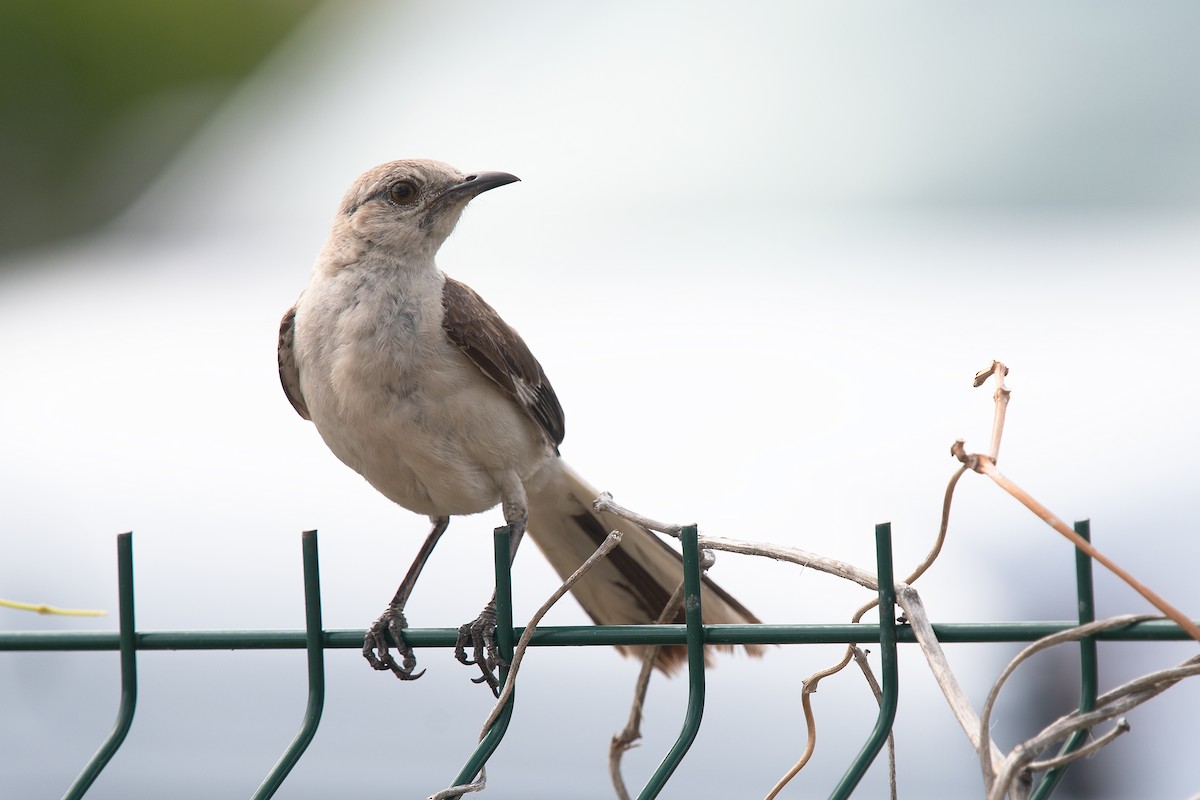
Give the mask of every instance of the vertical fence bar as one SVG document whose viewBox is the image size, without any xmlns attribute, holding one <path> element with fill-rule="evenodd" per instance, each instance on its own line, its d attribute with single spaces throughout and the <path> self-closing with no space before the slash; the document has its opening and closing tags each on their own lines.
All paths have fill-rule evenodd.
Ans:
<svg viewBox="0 0 1200 800">
<path fill-rule="evenodd" d="M 119 614 L 119 636 L 121 679 L 121 695 L 117 718 L 109 735 L 80 774 L 64 796 L 64 800 L 82 798 L 121 745 L 131 727 L 137 699 L 136 628 L 135 624 L 132 546 L 132 534 L 128 532 L 117 535 Z"/>
<path fill-rule="evenodd" d="M 511 531 L 506 525 L 494 530 L 494 551 L 496 582 L 495 590 L 497 622 L 496 639 L 500 655 L 506 665 L 512 660 L 514 643 L 512 618 L 511 585 Z M 504 736 L 511 719 L 515 697 L 515 690 L 499 715 L 451 785 L 455 786 L 471 784 L 495 750 Z M 500 683 L 503 688 L 508 676 L 508 667 L 503 665 L 500 669 Z"/>
<path fill-rule="evenodd" d="M 511 551 L 511 531 L 506 525 L 494 530 L 494 553 L 496 577 L 495 593 L 496 597 L 497 629 L 496 633 L 498 649 L 505 665 L 501 669 L 500 681 L 502 688 L 507 678 L 508 665 L 511 661 L 515 644 L 513 627 L 511 569 L 513 555 Z"/>
<path fill-rule="evenodd" d="M 1080 642 L 1081 685 L 1079 710 L 1085 712 L 1094 710 L 1098 689 L 1098 667 L 1097 644 L 1094 637 L 1084 637 Z M 1095 614 L 1092 559 L 1080 549 L 1075 548 L 1075 559 L 1079 623 L 1083 625 L 1095 621 Z M 1044 800 L 1050 796 L 1064 776 L 1069 764 L 1048 771 L 1030 796 L 1030 800 Z M 1081 746 L 1089 734 L 1089 730 L 1078 730 L 1073 733 L 1061 747 L 1059 755 L 1066 755 Z M 1083 520 L 1075 522 L 1074 529 L 1084 540 L 1090 542 L 1090 520 Z"/>
<path fill-rule="evenodd" d="M 876 525 L 877 565 L 879 604 L 878 608 L 880 632 L 882 698 L 876 723 L 867 741 L 855 761 L 831 794 L 831 800 L 843 800 L 849 797 L 886 742 L 895 718 L 898 702 L 898 669 L 895 612 L 895 595 L 890 522 Z"/>
<path fill-rule="evenodd" d="M 266 800 L 274 795 L 313 739 L 322 715 L 325 691 L 324 650 L 317 538 L 317 531 L 311 530 L 302 533 L 302 545 L 306 624 L 306 644 L 309 688 L 307 705 L 301 727 L 290 745 L 274 766 L 253 796 L 254 800 Z"/>
<path fill-rule="evenodd" d="M 639 796 L 639 800 L 650 800 L 657 797 L 694 741 L 701 723 L 705 698 L 704 634 L 701 609 L 701 577 L 697 526 L 691 525 L 682 528 L 681 535 L 683 550 L 685 621 L 686 625 L 689 681 L 689 700 L 682 729 L 676 742 Z"/>
</svg>

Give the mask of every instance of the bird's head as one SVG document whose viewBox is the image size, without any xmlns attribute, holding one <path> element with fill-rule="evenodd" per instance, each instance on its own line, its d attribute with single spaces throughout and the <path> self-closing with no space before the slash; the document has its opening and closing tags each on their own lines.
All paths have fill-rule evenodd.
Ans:
<svg viewBox="0 0 1200 800">
<path fill-rule="evenodd" d="M 467 203 L 482 192 L 520 180 L 513 175 L 502 172 L 481 172 L 465 174 L 447 164 L 430 160 L 399 160 L 378 166 L 362 175 L 348 191 L 339 210 L 338 221 L 362 240 L 406 254 L 434 253 L 452 231 Z"/>
</svg>

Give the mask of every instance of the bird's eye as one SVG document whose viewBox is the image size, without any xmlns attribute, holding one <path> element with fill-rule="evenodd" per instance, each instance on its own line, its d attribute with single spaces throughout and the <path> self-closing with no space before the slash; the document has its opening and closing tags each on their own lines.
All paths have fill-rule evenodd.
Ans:
<svg viewBox="0 0 1200 800">
<path fill-rule="evenodd" d="M 388 187 L 388 195 L 393 202 L 403 205 L 413 203 L 418 195 L 417 187 L 413 182 L 406 180 L 402 180 L 394 183 Z"/>
</svg>

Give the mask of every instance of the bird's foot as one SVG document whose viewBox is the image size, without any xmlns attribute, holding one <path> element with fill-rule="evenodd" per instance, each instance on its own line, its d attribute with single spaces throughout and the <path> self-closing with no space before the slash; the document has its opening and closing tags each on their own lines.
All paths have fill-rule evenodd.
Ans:
<svg viewBox="0 0 1200 800">
<path fill-rule="evenodd" d="M 403 629 L 408 626 L 402 608 L 396 605 L 390 605 L 368 629 L 365 636 L 362 654 L 375 670 L 391 670 L 396 677 L 402 680 L 414 680 L 424 675 L 424 670 L 413 673 L 417 661 L 412 650 L 403 637 Z M 388 633 L 396 646 L 396 650 L 401 659 L 398 663 L 389 650 Z"/>
<path fill-rule="evenodd" d="M 494 603 L 489 603 L 475 620 L 460 627 L 455 647 L 455 655 L 458 661 L 465 665 L 477 665 L 482 673 L 480 677 L 471 680 L 475 683 L 487 683 L 494 695 L 499 696 L 500 686 L 498 669 L 510 665 L 500 656 L 496 642 L 497 615 Z M 468 656 L 467 651 L 469 645 L 472 651 L 473 658 Z"/>
</svg>

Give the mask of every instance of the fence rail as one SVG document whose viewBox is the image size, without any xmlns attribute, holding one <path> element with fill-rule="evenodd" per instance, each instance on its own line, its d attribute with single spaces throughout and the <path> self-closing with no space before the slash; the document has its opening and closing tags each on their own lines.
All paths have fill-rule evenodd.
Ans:
<svg viewBox="0 0 1200 800">
<path fill-rule="evenodd" d="M 877 721 L 866 743 L 835 788 L 831 798 L 849 797 L 884 745 L 893 724 L 899 695 L 897 645 L 917 642 L 911 629 L 895 621 L 890 524 L 876 526 L 880 623 L 797 625 L 701 625 L 699 553 L 695 526 L 683 529 L 686 622 L 682 625 L 568 626 L 538 628 L 529 646 L 570 646 L 684 644 L 688 647 L 689 700 L 679 737 L 639 796 L 639 800 L 656 798 L 687 752 L 701 724 L 704 705 L 704 644 L 783 644 L 876 643 L 880 644 L 882 697 Z M 132 533 L 117 535 L 119 629 L 111 632 L 69 631 L 0 632 L 0 651 L 120 651 L 121 697 L 115 726 L 63 798 L 82 798 L 120 747 L 133 721 L 137 700 L 137 651 L 150 650 L 306 649 L 309 686 L 307 705 L 300 729 L 253 796 L 257 800 L 269 798 L 276 793 L 315 735 L 324 705 L 324 649 L 362 648 L 364 630 L 326 630 L 322 628 L 317 533 L 309 530 L 302 535 L 306 630 L 137 631 L 135 622 Z M 1063 621 L 933 624 L 934 632 L 942 643 L 1030 642 L 1094 619 L 1091 558 L 1076 550 L 1076 584 L 1081 620 Z M 1189 640 L 1188 634 L 1174 622 L 1153 620 L 1105 631 L 1081 640 L 1081 709 L 1088 710 L 1096 699 L 1096 641 Z M 500 527 L 495 535 L 499 648 L 506 661 L 524 629 L 512 626 L 508 530 Z M 451 785 L 471 783 L 502 740 L 514 709 L 514 694 Z M 457 628 L 412 628 L 404 633 L 412 647 L 452 647 L 456 642 Z M 1065 767 L 1047 772 L 1031 796 L 1045 800 L 1065 773 Z M 1076 736 L 1063 745 L 1063 754 L 1079 747 L 1083 736 Z M 1076 523 L 1075 530 L 1088 539 L 1087 521 Z"/>
</svg>

